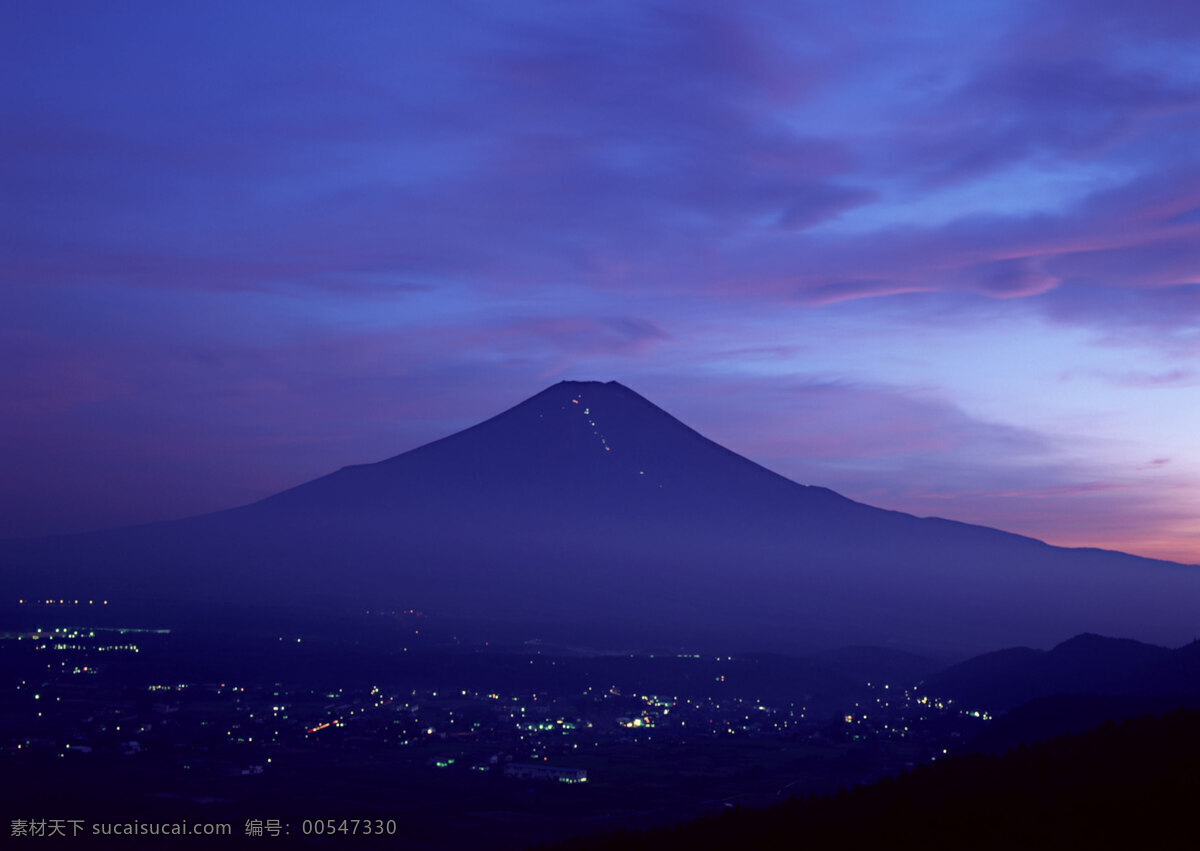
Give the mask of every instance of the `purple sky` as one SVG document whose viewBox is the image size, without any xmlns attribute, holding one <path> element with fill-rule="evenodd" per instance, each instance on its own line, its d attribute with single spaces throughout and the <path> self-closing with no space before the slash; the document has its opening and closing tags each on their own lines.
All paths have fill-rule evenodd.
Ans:
<svg viewBox="0 0 1200 851">
<path fill-rule="evenodd" d="M 61 3 L 9 3 L 0 35 L 0 400 L 0 536 L 62 532 L 186 515 L 245 503 L 348 464 L 379 460 L 483 419 L 564 378 L 619 380 L 719 442 L 790 477 L 884 507 L 983 523 L 1047 539 L 1200 563 L 1200 6 L 1193 2 L 1105 2 L 627 3 Z"/>
</svg>

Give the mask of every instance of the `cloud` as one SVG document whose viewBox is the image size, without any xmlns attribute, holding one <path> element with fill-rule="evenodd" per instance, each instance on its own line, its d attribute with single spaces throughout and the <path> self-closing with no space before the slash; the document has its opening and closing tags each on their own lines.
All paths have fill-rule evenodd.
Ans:
<svg viewBox="0 0 1200 851">
<path fill-rule="evenodd" d="M 779 220 L 780 227 L 790 230 L 802 230 L 819 223 L 851 208 L 869 203 L 878 197 L 874 191 L 840 186 L 833 184 L 815 184 L 798 188 L 797 197 L 787 204 Z"/>
<path fill-rule="evenodd" d="M 1114 374 L 1100 374 L 1103 379 L 1119 387 L 1138 388 L 1155 388 L 1185 386 L 1190 386 L 1196 383 L 1197 375 L 1194 370 L 1186 369 L 1173 369 L 1163 372 L 1128 371 Z"/>
<path fill-rule="evenodd" d="M 982 291 L 988 294 L 1003 298 L 1022 297 L 1040 294 L 1056 286 L 1059 279 L 1042 271 L 1036 258 L 1015 258 L 1014 259 L 996 260 L 976 265 L 965 270 L 968 279 L 974 279 Z"/>
<path fill-rule="evenodd" d="M 1137 470 L 1160 469 L 1169 463 L 1171 459 L 1163 457 L 1161 458 L 1154 458 L 1146 464 L 1138 467 Z"/>
<path fill-rule="evenodd" d="M 1196 329 L 1200 316 L 1200 283 L 1147 289 L 1139 288 L 1091 287 L 1077 283 L 1063 285 L 1045 297 L 1040 306 L 1048 317 L 1064 324 L 1079 325 L 1098 330 L 1102 339 L 1116 343 L 1131 342 L 1159 349 L 1171 356 L 1194 356 L 1197 350 Z"/>
<path fill-rule="evenodd" d="M 690 393 L 707 387 L 705 397 L 720 401 L 719 412 L 710 405 L 694 417 L 708 422 L 723 443 L 778 470 L 815 469 L 830 471 L 872 471 L 884 479 L 926 480 L 931 460 L 939 458 L 938 466 L 952 468 L 956 460 L 964 464 L 957 475 L 965 481 L 994 466 L 993 475 L 1029 463 L 1042 463 L 1057 450 L 1054 441 L 1031 430 L 978 420 L 935 394 L 896 386 L 814 376 L 791 376 L 781 379 L 707 379 L 702 382 L 690 381 L 665 392 L 693 410 L 699 408 Z"/>
<path fill-rule="evenodd" d="M 633 317 L 611 317 L 595 319 L 584 317 L 526 317 L 501 323 L 493 332 L 486 332 L 479 337 L 481 345 L 530 351 L 532 341 L 539 341 L 549 345 L 557 355 L 580 357 L 596 355 L 645 355 L 657 344 L 672 338 L 654 322 Z"/>
<path fill-rule="evenodd" d="M 1151 239 L 1132 245 L 1081 252 L 1069 252 L 1055 257 L 1047 264 L 1061 277 L 1088 285 L 1135 289 L 1154 287 L 1174 287 L 1178 285 L 1200 283 L 1200 246 L 1196 241 L 1196 233 L 1187 236 L 1163 239 Z"/>
<path fill-rule="evenodd" d="M 1200 103 L 1200 93 L 1149 71 L 1118 69 L 1093 57 L 1033 62 L 1018 58 L 981 69 L 973 79 L 938 106 L 942 118 L 958 124 L 951 135 L 940 132 L 913 150 L 913 159 L 924 163 L 929 182 L 943 183 L 977 177 L 1031 155 L 1088 159 L 1102 155 L 1112 146 L 1136 134 L 1144 122 L 1161 121 L 1163 116 L 1194 111 Z"/>
<path fill-rule="evenodd" d="M 818 306 L 831 304 L 842 301 L 927 291 L 933 288 L 919 284 L 882 280 L 854 280 L 820 285 L 810 288 L 801 288 L 797 294 L 797 299 L 807 305 Z"/>
</svg>

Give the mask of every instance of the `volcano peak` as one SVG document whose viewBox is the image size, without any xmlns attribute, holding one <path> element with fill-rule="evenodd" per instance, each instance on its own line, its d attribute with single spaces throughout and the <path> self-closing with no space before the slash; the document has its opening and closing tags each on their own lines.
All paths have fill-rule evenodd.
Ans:
<svg viewBox="0 0 1200 851">
<path fill-rule="evenodd" d="M 718 445 L 617 381 L 562 381 L 480 424 L 378 463 L 352 466 L 254 504 L 204 517 L 44 542 L 24 542 L 0 553 L 10 593 L 34 597 L 138 595 L 160 601 L 270 599 L 282 606 L 299 599 L 377 604 L 503 622 L 520 629 L 542 623 L 547 634 L 604 633 L 619 642 L 634 634 L 676 644 L 719 638 L 727 646 L 784 648 L 820 644 L 879 644 L 960 652 L 1016 644 L 1052 645 L 1064 635 L 1094 632 L 1178 645 L 1193 636 L 1192 601 L 1200 597 L 1198 571 L 1118 553 L 1055 548 L 1025 537 L 946 520 L 922 519 L 857 503 L 824 488 L 798 484 Z"/>
</svg>

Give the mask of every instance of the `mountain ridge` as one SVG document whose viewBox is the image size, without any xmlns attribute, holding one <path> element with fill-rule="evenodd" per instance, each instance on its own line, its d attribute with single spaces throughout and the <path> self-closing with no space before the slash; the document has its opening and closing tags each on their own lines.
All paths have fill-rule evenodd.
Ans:
<svg viewBox="0 0 1200 851">
<path fill-rule="evenodd" d="M 358 605 L 367 600 L 560 633 L 573 630 L 684 643 L 705 640 L 761 649 L 864 643 L 918 650 L 970 651 L 1017 643 L 1049 643 L 1058 636 L 1089 631 L 1131 635 L 1171 643 L 1192 627 L 1188 601 L 1200 593 L 1196 570 L 1112 551 L 1057 548 L 1033 538 L 942 518 L 923 518 L 858 503 L 824 487 L 796 483 L 708 439 L 618 382 L 561 382 L 474 426 L 381 461 L 347 467 L 247 505 L 197 517 L 57 539 L 0 544 L 0 570 L 21 595 L 52 597 L 103 593 L 132 600 L 221 603 L 233 594 L 287 604 Z"/>
<path fill-rule="evenodd" d="M 1084 632 L 1043 651 L 1022 647 L 1008 648 L 968 659 L 927 678 L 922 687 L 939 696 L 993 711 L 1007 711 L 1027 702 L 1062 695 L 1153 697 L 1200 694 L 1200 643 L 1194 641 L 1172 648 L 1125 638 L 1115 638 Z"/>
</svg>

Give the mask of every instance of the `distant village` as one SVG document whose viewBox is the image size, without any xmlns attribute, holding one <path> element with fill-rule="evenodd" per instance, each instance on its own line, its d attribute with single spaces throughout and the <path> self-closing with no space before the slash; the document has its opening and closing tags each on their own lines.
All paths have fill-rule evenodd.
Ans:
<svg viewBox="0 0 1200 851">
<path fill-rule="evenodd" d="M 103 753 L 175 768 L 180 775 L 259 776 L 274 771 L 278 762 L 300 751 L 394 752 L 419 772 L 490 774 L 509 782 L 580 785 L 633 770 L 637 748 L 742 743 L 833 757 L 851 748 L 887 746 L 887 757 L 872 771 L 891 771 L 947 755 L 967 736 L 989 720 L 987 713 L 958 707 L 899 685 L 863 683 L 859 696 L 836 713 L 815 713 L 805 703 L 770 703 L 750 696 L 712 693 L 637 693 L 616 682 L 596 682 L 571 691 L 411 688 L 384 678 L 370 687 L 315 687 L 309 683 L 234 681 L 137 682 L 121 672 L 120 657 L 156 652 L 170 636 L 170 630 L 129 627 L 55 627 L 0 633 L 0 658 L 20 677 L 6 684 L 0 743 L 8 758 L 87 760 Z M 731 773 L 729 760 L 708 766 L 680 763 L 682 775 L 719 777 Z M 532 662 L 545 652 L 535 643 L 520 649 Z M 675 660 L 706 660 L 700 654 L 680 653 Z"/>
</svg>

